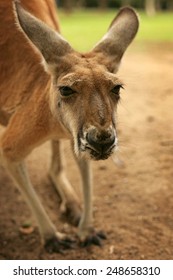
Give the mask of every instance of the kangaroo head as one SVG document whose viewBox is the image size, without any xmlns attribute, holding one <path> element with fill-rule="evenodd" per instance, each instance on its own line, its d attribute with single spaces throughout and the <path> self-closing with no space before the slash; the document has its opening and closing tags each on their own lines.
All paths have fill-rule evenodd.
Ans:
<svg viewBox="0 0 173 280">
<path fill-rule="evenodd" d="M 74 148 L 77 156 L 82 156 L 96 160 L 108 158 L 114 151 L 117 145 L 116 120 L 116 110 L 122 86 L 122 83 L 115 74 L 117 71 L 122 57 L 127 47 L 135 36 L 138 29 L 138 19 L 136 14 L 132 8 L 122 8 L 111 24 L 106 34 L 99 43 L 95 46 L 91 52 L 84 54 L 74 51 L 67 41 L 58 33 L 50 28 L 44 23 L 37 19 L 26 11 L 16 2 L 16 11 L 17 19 L 22 31 L 26 35 L 28 39 L 39 51 L 42 56 L 45 69 L 51 74 L 52 86 L 49 94 L 51 111 L 54 116 L 72 136 L 74 143 Z"/>
</svg>

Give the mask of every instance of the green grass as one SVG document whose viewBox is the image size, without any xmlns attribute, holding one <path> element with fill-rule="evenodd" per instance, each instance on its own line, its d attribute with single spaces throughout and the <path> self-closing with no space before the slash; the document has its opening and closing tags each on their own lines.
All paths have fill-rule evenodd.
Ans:
<svg viewBox="0 0 173 280">
<path fill-rule="evenodd" d="M 104 12 L 100 12 L 96 10 L 85 10 L 81 11 L 77 11 L 71 14 L 66 14 L 59 10 L 59 15 L 61 26 L 61 31 L 63 35 L 71 44 L 75 49 L 81 51 L 85 51 L 90 50 L 105 33 L 110 23 L 114 17 L 117 11 L 111 10 Z M 159 13 L 152 17 L 148 17 L 143 13 L 139 12 L 140 18 L 140 27 L 139 32 L 136 38 L 136 42 L 142 43 L 155 42 L 155 43 L 162 42 L 173 42 L 173 13 Z"/>
<path fill-rule="evenodd" d="M 157 15 L 153 17 L 149 17 L 144 14 L 141 14 L 141 22 L 140 31 L 137 38 L 139 41 L 156 42 L 173 42 L 173 13 L 158 13 Z"/>
</svg>

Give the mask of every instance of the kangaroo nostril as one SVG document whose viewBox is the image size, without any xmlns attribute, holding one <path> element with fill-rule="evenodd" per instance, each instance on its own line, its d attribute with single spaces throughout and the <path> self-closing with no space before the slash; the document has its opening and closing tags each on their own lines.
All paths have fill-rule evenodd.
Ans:
<svg viewBox="0 0 173 280">
<path fill-rule="evenodd" d="M 104 142 L 102 143 L 106 142 L 109 142 L 110 140 L 113 136 L 109 133 L 105 133 L 103 134 L 97 135 L 96 137 L 99 142 Z"/>
<path fill-rule="evenodd" d="M 115 135 L 110 135 L 112 136 L 107 137 L 104 135 L 99 135 L 99 137 L 95 137 L 91 134 L 93 133 L 88 133 L 87 136 L 87 140 L 90 146 L 94 148 L 97 152 L 101 153 L 105 153 L 109 151 L 112 146 L 113 148 L 113 146 L 115 142 Z"/>
</svg>

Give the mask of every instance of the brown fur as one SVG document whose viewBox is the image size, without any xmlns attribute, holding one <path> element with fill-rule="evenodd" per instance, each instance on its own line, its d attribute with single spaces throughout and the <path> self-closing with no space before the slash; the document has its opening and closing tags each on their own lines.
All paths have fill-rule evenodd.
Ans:
<svg viewBox="0 0 173 280">
<path fill-rule="evenodd" d="M 87 244 L 89 239 L 92 243 L 99 243 L 101 236 L 93 230 L 92 221 L 92 189 L 89 159 L 105 159 L 111 155 L 117 146 L 116 123 L 116 109 L 119 97 L 118 91 L 122 84 L 115 75 L 123 53 L 137 32 L 138 21 L 134 11 L 130 7 L 120 11 L 119 15 L 112 23 L 108 32 L 90 53 L 82 54 L 74 51 L 71 47 L 59 34 L 59 26 L 56 16 L 56 10 L 53 0 L 21 0 L 22 8 L 17 2 L 15 6 L 13 1 L 1 0 L 0 5 L 0 106 L 0 123 L 7 126 L 0 140 L 1 156 L 2 162 L 6 166 L 19 189 L 20 189 L 34 214 L 47 248 L 56 251 L 65 246 L 61 242 L 62 236 L 55 228 L 49 219 L 35 193 L 27 173 L 23 160 L 35 147 L 48 140 L 52 140 L 53 153 L 50 174 L 52 180 L 62 199 L 61 212 L 70 212 L 74 224 L 77 224 L 80 218 L 80 206 L 77 196 L 67 179 L 64 172 L 64 164 L 61 157 L 59 140 L 63 138 L 72 139 L 75 153 L 82 177 L 84 197 L 84 210 L 79 226 L 79 239 Z M 63 96 L 64 87 L 74 93 L 67 96 Z"/>
</svg>

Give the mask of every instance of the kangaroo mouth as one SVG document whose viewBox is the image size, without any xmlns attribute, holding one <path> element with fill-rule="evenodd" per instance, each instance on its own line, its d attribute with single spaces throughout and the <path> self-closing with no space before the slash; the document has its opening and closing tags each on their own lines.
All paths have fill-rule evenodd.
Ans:
<svg viewBox="0 0 173 280">
<path fill-rule="evenodd" d="M 109 158 L 113 153 L 114 151 L 115 145 L 112 145 L 112 147 L 110 147 L 110 149 L 105 152 L 103 151 L 98 151 L 89 145 L 85 139 L 80 138 L 80 141 L 79 150 L 82 156 L 86 156 L 86 157 L 96 161 L 101 160 L 105 160 Z M 79 144 L 79 141 L 78 142 Z"/>
<path fill-rule="evenodd" d="M 89 153 L 89 154 L 91 158 L 92 159 L 97 161 L 98 160 L 104 160 L 108 159 L 113 152 L 114 147 L 113 147 L 108 151 L 106 153 L 104 152 L 99 152 L 97 151 L 93 148 L 89 146 L 86 146 L 85 148 L 85 152 Z"/>
<path fill-rule="evenodd" d="M 116 145 L 112 146 L 110 150 L 105 153 L 99 153 L 93 149 L 89 147 L 86 147 L 86 151 L 87 149 L 90 154 L 92 159 L 95 160 L 105 160 L 109 158 L 113 153 L 115 146 Z"/>
</svg>

